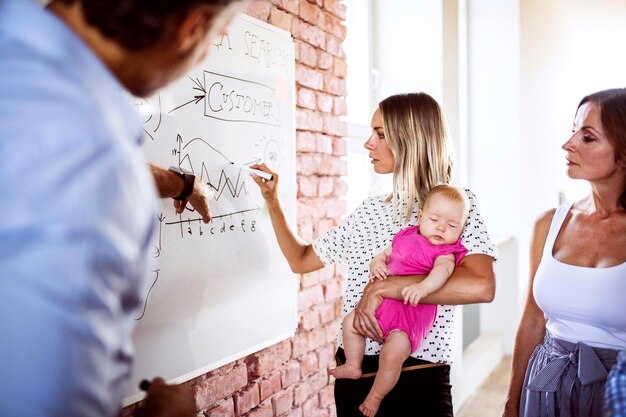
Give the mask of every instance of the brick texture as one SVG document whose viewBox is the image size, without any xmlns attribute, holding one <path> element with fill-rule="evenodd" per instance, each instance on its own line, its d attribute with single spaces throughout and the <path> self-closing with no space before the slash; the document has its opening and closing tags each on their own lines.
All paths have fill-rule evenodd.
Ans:
<svg viewBox="0 0 626 417">
<path fill-rule="evenodd" d="M 303 239 L 310 241 L 339 223 L 346 210 L 345 197 L 348 185 L 340 178 L 347 174 L 346 152 L 346 124 L 339 118 L 346 114 L 346 64 L 342 43 L 346 36 L 345 7 L 340 0 L 251 0 L 246 14 L 292 33 L 295 46 L 296 110 L 297 231 Z M 194 393 L 199 416 L 213 417 L 336 417 L 332 387 L 327 368 L 334 366 L 335 337 L 339 327 L 344 280 L 343 269 L 332 266 L 301 276 L 298 297 L 298 326 L 295 336 L 187 382 Z M 123 417 L 131 417 L 136 405 L 124 409 Z"/>
</svg>

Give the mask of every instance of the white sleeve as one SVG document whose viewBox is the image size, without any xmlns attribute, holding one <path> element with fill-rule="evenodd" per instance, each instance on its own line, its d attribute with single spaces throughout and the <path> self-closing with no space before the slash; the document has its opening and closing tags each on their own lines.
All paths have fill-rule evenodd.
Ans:
<svg viewBox="0 0 626 417">
<path fill-rule="evenodd" d="M 358 215 L 359 208 L 358 208 L 345 218 L 341 224 L 331 229 L 317 239 L 313 243 L 313 248 L 317 255 L 324 265 L 329 265 L 335 263 L 348 261 L 350 250 L 350 243 L 354 222 Z"/>
<path fill-rule="evenodd" d="M 468 189 L 465 189 L 470 202 L 470 207 L 468 219 L 461 239 L 462 244 L 468 249 L 468 255 L 477 254 L 484 254 L 492 257 L 497 261 L 497 253 L 488 233 L 483 219 L 477 206 L 477 200 L 473 192 Z"/>
</svg>

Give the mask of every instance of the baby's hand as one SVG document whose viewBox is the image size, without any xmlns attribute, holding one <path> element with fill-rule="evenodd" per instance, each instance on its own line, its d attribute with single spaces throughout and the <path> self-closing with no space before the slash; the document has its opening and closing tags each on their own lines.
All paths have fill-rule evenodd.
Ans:
<svg viewBox="0 0 626 417">
<path fill-rule="evenodd" d="M 383 280 L 387 278 L 388 271 L 386 263 L 382 260 L 374 259 L 370 264 L 369 277 L 372 281 L 377 278 L 380 280 Z"/>
<path fill-rule="evenodd" d="M 421 289 L 420 284 L 412 284 L 414 285 L 407 286 L 402 289 L 402 294 L 405 304 L 408 304 L 412 306 L 416 306 L 419 302 L 425 295 Z"/>
</svg>

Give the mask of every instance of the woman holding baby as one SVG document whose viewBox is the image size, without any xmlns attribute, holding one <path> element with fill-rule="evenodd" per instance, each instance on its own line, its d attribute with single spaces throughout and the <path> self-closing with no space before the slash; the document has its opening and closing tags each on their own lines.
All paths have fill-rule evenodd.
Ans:
<svg viewBox="0 0 626 417">
<path fill-rule="evenodd" d="M 273 180 L 254 177 L 266 201 L 279 244 L 294 273 L 308 273 L 338 262 L 348 264 L 347 282 L 343 310 L 344 316 L 354 311 L 353 325 L 356 332 L 367 338 L 362 366 L 363 377 L 338 379 L 334 383 L 338 417 L 363 415 L 359 410 L 372 386 L 383 341 L 383 333 L 376 317 L 376 311 L 384 298 L 402 300 L 404 288 L 423 280 L 426 275 L 389 276 L 384 280 L 369 281 L 369 261 L 390 245 L 395 234 L 406 227 L 417 226 L 419 213 L 429 191 L 437 185 L 450 183 L 452 164 L 448 151 L 449 145 L 441 108 L 433 98 L 423 92 L 391 96 L 380 102 L 371 119 L 371 134 L 364 144 L 369 153 L 374 171 L 378 174 L 392 174 L 394 187 L 390 194 L 368 198 L 339 225 L 311 243 L 305 242 L 292 231 L 285 218 L 277 195 L 278 175 L 272 171 Z M 376 411 L 376 416 L 452 416 L 450 373 L 452 324 L 456 305 L 491 301 L 495 293 L 494 263 L 495 251 L 477 207 L 476 198 L 471 191 L 465 190 L 469 203 L 467 220 L 459 242 L 468 250 L 440 289 L 423 298 L 419 302 L 437 305 L 434 322 L 420 345 L 406 360 L 398 383 L 384 398 Z M 338 335 L 339 348 L 336 354 L 338 365 L 345 362 L 341 330 Z M 252 166 L 267 172 L 271 172 L 265 165 Z"/>
</svg>

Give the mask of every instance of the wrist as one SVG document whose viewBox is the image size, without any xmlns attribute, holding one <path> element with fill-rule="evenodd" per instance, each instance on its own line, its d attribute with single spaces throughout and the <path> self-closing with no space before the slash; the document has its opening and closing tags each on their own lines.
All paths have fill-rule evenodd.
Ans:
<svg viewBox="0 0 626 417">
<path fill-rule="evenodd" d="M 280 210 L 280 203 L 277 197 L 273 199 L 269 200 L 266 200 L 266 203 L 268 207 L 268 209 L 273 210 Z"/>
<path fill-rule="evenodd" d="M 430 293 L 429 292 L 425 286 L 421 283 L 415 283 L 407 286 L 415 291 L 420 293 L 424 295 L 428 295 Z"/>
<path fill-rule="evenodd" d="M 183 186 L 179 194 L 172 198 L 178 200 L 185 200 L 192 194 L 194 186 L 195 180 L 195 176 L 191 173 L 180 168 L 172 166 L 167 170 L 174 173 L 183 179 Z"/>
<path fill-rule="evenodd" d="M 378 297 L 381 298 L 385 296 L 386 289 L 386 285 L 383 285 L 385 282 L 381 280 L 375 280 L 369 285 L 371 285 L 369 293 L 370 296 Z"/>
<path fill-rule="evenodd" d="M 374 295 L 378 297 L 383 298 L 403 299 L 402 291 L 406 286 L 393 282 L 388 279 L 387 280 L 376 283 L 379 284 L 374 290 Z"/>
</svg>

